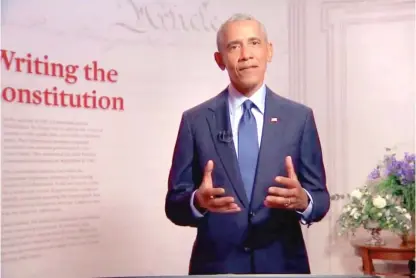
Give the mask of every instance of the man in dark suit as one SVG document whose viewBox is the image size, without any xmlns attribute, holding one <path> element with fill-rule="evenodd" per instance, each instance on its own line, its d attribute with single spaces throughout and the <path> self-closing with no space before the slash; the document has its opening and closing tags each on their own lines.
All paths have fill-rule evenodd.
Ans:
<svg viewBox="0 0 416 278">
<path fill-rule="evenodd" d="M 273 52 L 272 45 L 268 40 L 264 26 L 257 20 L 249 16 L 237 14 L 225 22 L 218 31 L 217 40 L 218 50 L 215 54 L 215 59 L 221 70 L 227 70 L 231 84 L 217 96 L 183 113 L 176 143 L 169 177 L 165 208 L 167 216 L 175 225 L 197 227 L 197 234 L 191 257 L 189 273 L 193 274 L 310 273 L 310 268 L 300 223 L 307 225 L 321 220 L 326 214 L 330 206 L 320 142 L 312 110 L 305 106 L 277 95 L 263 83 L 267 65 L 271 60 Z"/>
</svg>

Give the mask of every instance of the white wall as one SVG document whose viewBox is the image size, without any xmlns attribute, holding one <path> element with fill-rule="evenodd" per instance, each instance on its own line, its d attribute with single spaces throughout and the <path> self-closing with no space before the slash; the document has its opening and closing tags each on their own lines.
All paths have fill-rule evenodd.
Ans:
<svg viewBox="0 0 416 278">
<path fill-rule="evenodd" d="M 344 195 L 363 183 L 368 174 L 383 156 L 384 148 L 397 146 L 399 151 L 414 151 L 415 120 L 414 115 L 415 102 L 414 27 L 415 14 L 413 1 L 298 1 L 294 4 L 304 17 L 298 19 L 298 24 L 305 27 L 296 33 L 299 50 L 301 60 L 296 67 L 303 70 L 299 76 L 297 98 L 315 109 L 324 147 L 326 166 L 328 173 L 328 184 L 331 194 Z M 315 256 L 311 256 L 313 271 L 320 273 L 350 273 L 359 271 L 360 259 L 354 255 L 348 243 L 334 236 L 337 217 L 343 204 L 342 200 L 334 200 L 329 214 L 322 223 L 307 232 L 309 246 Z M 330 258 L 326 263 L 321 258 Z"/>
<path fill-rule="evenodd" d="M 249 12 L 263 21 L 275 46 L 275 56 L 269 68 L 267 83 L 276 92 L 307 104 L 314 108 L 323 145 L 328 177 L 328 185 L 332 194 L 344 194 L 361 183 L 382 154 L 384 147 L 400 143 L 414 151 L 414 1 L 333 1 L 307 0 L 251 1 L 247 0 L 211 1 L 134 1 L 139 11 L 140 21 L 127 0 L 101 1 L 36 1 L 10 0 L 2 3 L 2 49 L 14 50 L 20 57 L 29 52 L 34 56 L 48 55 L 50 60 L 83 65 L 95 60 L 106 69 L 116 69 L 119 75 L 117 84 L 93 83 L 80 80 L 74 86 L 53 78 L 6 72 L 2 64 L 2 88 L 9 86 L 44 89 L 53 86 L 75 93 L 97 90 L 97 95 L 123 96 L 126 109 L 122 112 L 43 107 L 2 102 L 2 137 L 16 141 L 2 144 L 2 160 L 23 155 L 4 147 L 26 147 L 30 145 L 21 139 L 28 138 L 20 129 L 16 135 L 16 123 L 5 119 L 40 119 L 80 122 L 99 131 L 80 131 L 70 141 L 74 147 L 76 138 L 82 138 L 88 142 L 87 151 L 96 155 L 93 162 L 51 163 L 3 163 L 2 168 L 2 255 L 2 276 L 13 278 L 28 277 L 78 277 L 124 275 L 186 274 L 191 247 L 195 233 L 193 229 L 173 226 L 164 216 L 164 199 L 169 166 L 180 117 L 182 111 L 219 93 L 227 84 L 227 76 L 216 67 L 213 57 L 215 46 L 215 28 L 233 12 Z M 12 177 L 42 177 L 54 181 L 63 181 L 55 174 L 41 171 L 70 169 L 82 170 L 87 186 L 94 194 L 87 198 L 92 203 L 81 205 L 50 204 L 46 207 L 60 210 L 55 212 L 22 214 L 23 208 L 9 208 L 19 202 L 10 197 L 56 196 L 51 188 L 82 190 L 86 185 L 43 185 L 32 193 L 20 183 L 20 189 L 25 188 L 26 193 L 17 193 L 16 182 L 4 179 Z M 347 247 L 348 256 L 334 251 L 347 243 L 335 241 L 333 230 L 342 201 L 334 201 L 330 213 L 322 222 L 304 230 L 313 273 L 357 273 L 359 261 Z M 46 228 L 61 234 L 35 236 L 33 231 L 19 232 L 11 222 L 52 218 L 61 226 Z M 69 133 L 56 131 L 74 125 L 50 123 L 20 124 L 36 132 L 38 127 L 48 127 L 62 138 Z M 76 217 L 77 230 L 70 230 L 71 235 L 82 235 L 80 239 L 65 239 L 68 227 L 62 229 L 62 217 Z M 36 239 L 49 239 L 56 243 L 78 243 L 78 246 L 49 246 L 44 242 L 34 243 Z M 25 200 L 25 204 L 34 209 L 40 208 L 41 204 Z M 42 249 L 13 252 L 24 247 L 42 247 Z M 46 227 L 33 222 L 23 227 Z M 162 27 L 159 15 L 164 15 L 166 30 Z M 20 235 L 33 236 L 25 241 L 17 239 Z M 184 27 L 179 26 L 181 16 L 188 24 Z M 19 170 L 32 170 L 36 173 L 15 173 Z M 200 11 L 208 31 L 202 27 Z M 174 13 L 177 23 L 168 22 Z M 100 137 L 85 139 L 91 133 Z M 75 201 L 81 198 L 72 195 L 69 200 Z M 82 174 L 65 173 L 73 178 Z M 83 215 L 96 218 L 80 220 Z M 31 145 L 41 147 L 39 141 Z M 29 138 L 40 138 L 39 133 Z M 144 14 L 147 8 L 150 20 Z M 39 157 L 47 159 L 45 152 Z M 24 245 L 12 246 L 16 242 Z"/>
</svg>

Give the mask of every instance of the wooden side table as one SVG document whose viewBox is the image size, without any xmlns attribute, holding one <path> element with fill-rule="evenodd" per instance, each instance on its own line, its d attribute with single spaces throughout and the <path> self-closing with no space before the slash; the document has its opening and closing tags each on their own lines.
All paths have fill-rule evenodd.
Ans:
<svg viewBox="0 0 416 278">
<path fill-rule="evenodd" d="M 364 239 L 353 240 L 351 243 L 355 250 L 355 254 L 361 257 L 363 265 L 362 269 L 364 274 L 373 275 L 400 275 L 409 276 L 411 275 L 410 271 L 406 273 L 395 273 L 377 272 L 374 267 L 373 259 L 385 260 L 394 261 L 409 261 L 415 258 L 415 243 L 409 243 L 405 245 L 402 244 L 401 239 L 397 238 L 388 238 L 383 240 L 385 240 L 386 244 L 382 246 L 373 246 L 367 245 L 364 243 L 368 240 Z"/>
</svg>

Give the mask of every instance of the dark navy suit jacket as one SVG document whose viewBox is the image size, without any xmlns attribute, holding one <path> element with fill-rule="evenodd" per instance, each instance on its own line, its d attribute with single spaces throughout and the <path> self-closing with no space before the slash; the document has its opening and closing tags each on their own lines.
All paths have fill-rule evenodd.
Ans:
<svg viewBox="0 0 416 278">
<path fill-rule="evenodd" d="M 168 183 L 168 189 L 165 206 L 166 215 L 175 225 L 197 227 L 197 234 L 190 261 L 189 274 L 233 274 L 264 273 L 276 274 L 283 273 L 310 273 L 309 263 L 301 228 L 300 219 L 301 215 L 295 211 L 282 209 L 269 209 L 263 205 L 269 186 L 280 186 L 273 181 L 277 175 L 287 176 L 285 168 L 285 157 L 291 155 L 298 178 L 303 188 L 307 190 L 313 199 L 313 209 L 306 223 L 318 222 L 326 215 L 330 205 L 320 142 L 312 110 L 306 106 L 279 96 L 266 87 L 266 95 L 264 121 L 259 158 L 253 195 L 251 202 L 247 199 L 239 171 L 238 162 L 233 142 L 229 140 L 231 131 L 227 99 L 228 89 L 211 99 L 183 113 L 176 142 Z M 235 197 L 236 201 L 241 208 L 241 212 L 225 214 L 207 212 L 202 218 L 195 217 L 190 206 L 191 195 L 201 183 L 204 168 L 208 160 L 214 160 L 213 182 L 215 186 L 224 187 L 226 195 Z M 272 122 L 270 118 L 277 118 L 278 122 Z"/>
</svg>

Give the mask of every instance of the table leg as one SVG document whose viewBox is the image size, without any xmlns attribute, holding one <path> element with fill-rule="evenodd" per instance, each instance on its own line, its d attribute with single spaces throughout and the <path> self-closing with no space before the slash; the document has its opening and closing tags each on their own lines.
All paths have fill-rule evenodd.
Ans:
<svg viewBox="0 0 416 278">
<path fill-rule="evenodd" d="M 374 275 L 374 267 L 373 262 L 370 255 L 368 250 L 362 250 L 361 257 L 362 257 L 363 269 L 364 274 L 370 275 Z"/>
</svg>

